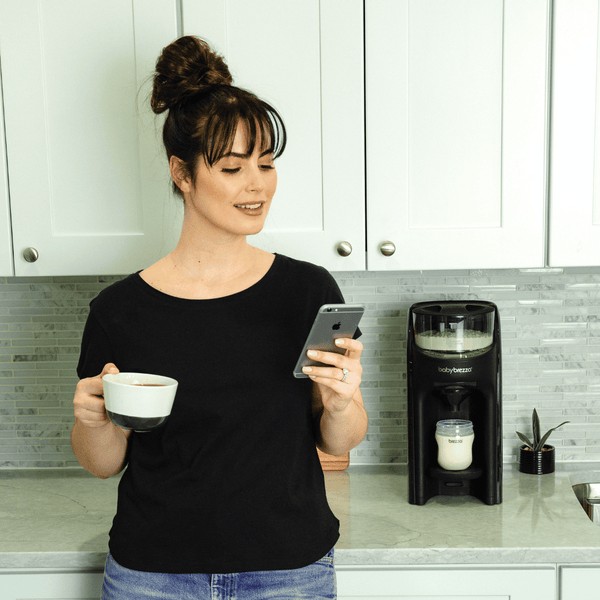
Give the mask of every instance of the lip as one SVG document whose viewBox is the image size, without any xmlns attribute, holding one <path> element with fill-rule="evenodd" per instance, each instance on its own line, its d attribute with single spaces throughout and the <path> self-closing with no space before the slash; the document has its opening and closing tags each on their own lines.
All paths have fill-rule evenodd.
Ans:
<svg viewBox="0 0 600 600">
<path fill-rule="evenodd" d="M 240 211 L 247 215 L 252 216 L 262 216 L 264 207 L 264 202 L 255 202 L 253 203 L 249 203 L 234 205 L 235 208 Z M 251 207 L 257 207 L 255 208 L 249 208 Z"/>
</svg>

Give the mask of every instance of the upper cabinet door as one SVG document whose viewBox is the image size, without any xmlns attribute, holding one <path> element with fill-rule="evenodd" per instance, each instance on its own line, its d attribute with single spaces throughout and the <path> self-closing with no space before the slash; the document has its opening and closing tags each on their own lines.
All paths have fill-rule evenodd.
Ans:
<svg viewBox="0 0 600 600">
<path fill-rule="evenodd" d="M 10 223 L 10 214 L 8 184 L 5 144 L 2 92 L 2 81 L 0 75 L 0 276 L 10 276 L 14 275 L 12 251 L 12 239 Z"/>
<path fill-rule="evenodd" d="M 368 232 L 368 269 L 447 269 L 533 267 L 544 265 L 549 30 L 550 26 L 550 0 L 366 0 L 366 97 Z M 388 241 L 396 245 L 393 256 L 383 256 L 380 245 Z"/>
<path fill-rule="evenodd" d="M 363 4 L 361 0 L 182 0 L 183 33 L 200 36 L 225 57 L 237 86 L 248 89 L 274 106 L 282 116 L 288 133 L 288 147 L 277 162 L 278 188 L 263 232 L 247 241 L 263 248 L 320 264 L 331 270 L 361 270 L 365 268 L 364 173 Z M 347 242 L 353 247 L 350 255 L 342 258 L 336 249 L 341 242 Z"/>
<path fill-rule="evenodd" d="M 598 0 L 554 0 L 554 36 L 552 85 L 553 91 L 551 126 L 552 137 L 551 148 L 549 264 L 553 266 L 600 266 L 600 67 L 599 58 L 600 47 L 599 22 L 600 14 Z"/>
<path fill-rule="evenodd" d="M 0 3 L 0 43 L 16 275 L 68 275 L 125 273 L 144 268 L 170 251 L 180 231 L 180 209 L 170 195 L 168 167 L 160 142 L 160 124 L 155 122 L 149 106 L 147 82 L 161 49 L 177 37 L 177 0 L 104 0 L 97 2 L 74 0 L 23 0 Z M 40 258 L 28 263 L 23 256 L 32 247 Z"/>
</svg>

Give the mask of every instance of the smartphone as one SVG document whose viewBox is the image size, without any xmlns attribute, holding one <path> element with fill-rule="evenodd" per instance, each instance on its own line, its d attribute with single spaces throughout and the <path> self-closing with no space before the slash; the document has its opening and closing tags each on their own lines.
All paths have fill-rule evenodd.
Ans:
<svg viewBox="0 0 600 600">
<path fill-rule="evenodd" d="M 304 366 L 327 366 L 322 363 L 309 359 L 306 354 L 310 349 L 328 352 L 345 353 L 345 349 L 336 346 L 334 340 L 340 338 L 353 338 L 365 309 L 364 305 L 354 304 L 326 304 L 320 308 L 308 336 L 294 370 L 294 377 L 299 378 L 309 377 L 301 371 Z"/>
</svg>

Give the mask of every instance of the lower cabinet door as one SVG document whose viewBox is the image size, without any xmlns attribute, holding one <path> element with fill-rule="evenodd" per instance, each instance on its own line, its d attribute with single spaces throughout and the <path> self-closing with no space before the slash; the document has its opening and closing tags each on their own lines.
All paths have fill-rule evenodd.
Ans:
<svg viewBox="0 0 600 600">
<path fill-rule="evenodd" d="M 99 572 L 63 572 L 59 573 L 53 572 L 0 572 L 0 599 L 5 600 L 100 600 L 102 587 L 103 573 Z"/>
<path fill-rule="evenodd" d="M 584 598 L 597 598 L 600 593 L 600 567 L 593 565 L 583 565 L 579 566 L 560 566 L 560 600 L 580 600 Z"/>
<path fill-rule="evenodd" d="M 367 600 L 395 599 L 402 600 L 551 600 L 555 599 L 556 575 L 555 565 L 533 565 L 514 568 L 476 566 L 462 567 L 426 567 L 408 568 L 383 566 L 359 567 L 340 565 L 337 569 L 338 600 L 354 599 Z"/>
</svg>

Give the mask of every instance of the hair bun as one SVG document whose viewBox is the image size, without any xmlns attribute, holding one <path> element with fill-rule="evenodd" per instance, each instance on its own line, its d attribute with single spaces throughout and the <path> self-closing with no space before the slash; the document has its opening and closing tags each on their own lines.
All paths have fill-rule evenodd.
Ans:
<svg viewBox="0 0 600 600">
<path fill-rule="evenodd" d="M 155 113 L 159 114 L 188 99 L 215 86 L 222 85 L 231 85 L 232 77 L 228 67 L 221 56 L 215 53 L 205 41 L 194 36 L 183 36 L 164 48 L 157 61 L 156 66 L 151 99 L 151 107 Z"/>
</svg>

